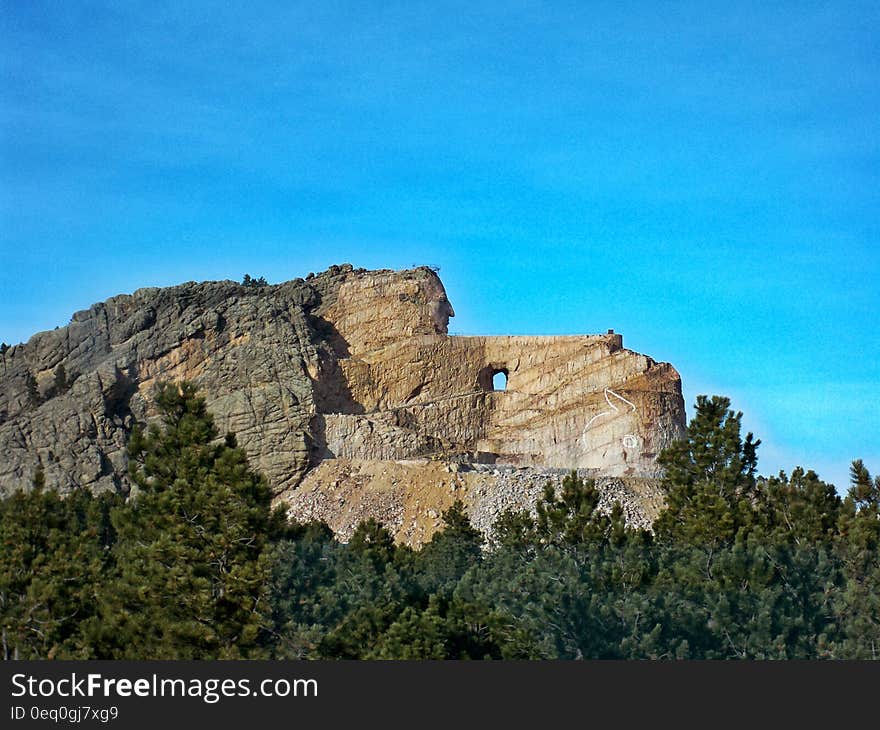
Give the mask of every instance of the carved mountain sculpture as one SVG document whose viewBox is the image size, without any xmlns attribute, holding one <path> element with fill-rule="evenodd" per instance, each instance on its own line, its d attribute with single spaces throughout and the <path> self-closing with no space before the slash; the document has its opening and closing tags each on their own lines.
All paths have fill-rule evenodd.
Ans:
<svg viewBox="0 0 880 730">
<path fill-rule="evenodd" d="M 623 348 L 621 335 L 465 337 L 447 335 L 448 318 L 454 315 L 439 277 L 427 267 L 404 271 L 364 271 L 346 265 L 275 286 L 244 286 L 231 282 L 194 283 L 118 296 L 74 315 L 69 326 L 41 334 L 0 354 L 0 492 L 30 488 L 38 471 L 54 489 L 129 490 L 125 446 L 133 424 L 153 417 L 152 392 L 158 380 L 192 380 L 200 387 L 221 433 L 232 432 L 281 499 L 289 500 L 294 517 L 327 516 L 326 505 L 337 504 L 339 513 L 370 514 L 364 504 L 391 487 L 368 475 L 371 462 L 404 462 L 414 484 L 433 473 L 433 462 L 449 463 L 459 475 L 470 464 L 491 464 L 490 475 L 526 467 L 533 470 L 583 469 L 605 477 L 656 477 L 655 455 L 684 431 L 684 407 L 679 376 L 671 366 Z M 332 493 L 334 481 L 348 489 L 341 505 Z M 497 391 L 492 381 L 498 373 L 506 377 L 506 389 Z M 423 508 L 436 513 L 456 496 L 449 498 Z M 348 492 L 359 483 L 363 500 Z M 466 488 L 459 497 L 474 503 Z M 308 490 L 297 489 L 309 475 Z"/>
</svg>

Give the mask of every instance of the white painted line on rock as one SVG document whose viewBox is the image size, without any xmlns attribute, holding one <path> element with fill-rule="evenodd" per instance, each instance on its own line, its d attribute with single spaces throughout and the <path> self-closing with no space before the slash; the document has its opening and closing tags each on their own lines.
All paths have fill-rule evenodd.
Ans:
<svg viewBox="0 0 880 730">
<path fill-rule="evenodd" d="M 636 412 L 636 405 L 611 389 L 606 387 L 604 390 L 604 395 L 606 402 L 611 409 L 610 411 L 603 411 L 590 419 L 585 426 L 582 434 L 582 438 L 586 443 L 586 432 L 596 420 L 604 416 L 613 415 L 621 410 L 609 399 L 609 394 L 630 406 L 632 412 Z"/>
</svg>

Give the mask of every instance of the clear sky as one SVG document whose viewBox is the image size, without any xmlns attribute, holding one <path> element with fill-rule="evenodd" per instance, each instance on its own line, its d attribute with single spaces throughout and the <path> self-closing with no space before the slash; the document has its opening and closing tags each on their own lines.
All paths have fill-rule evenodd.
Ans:
<svg viewBox="0 0 880 730">
<path fill-rule="evenodd" d="M 452 333 L 623 333 L 625 345 L 678 367 L 689 405 L 698 393 L 726 394 L 762 440 L 760 468 L 766 474 L 803 464 L 845 488 L 848 463 L 857 456 L 880 471 L 878 277 L 880 266 L 880 7 L 877 2 L 381 2 L 0 2 L 0 340 L 16 344 L 37 331 L 65 325 L 74 311 L 123 291 L 190 280 L 241 278 L 245 272 L 277 282 L 346 262 L 369 269 L 437 265 L 456 311 Z"/>
</svg>

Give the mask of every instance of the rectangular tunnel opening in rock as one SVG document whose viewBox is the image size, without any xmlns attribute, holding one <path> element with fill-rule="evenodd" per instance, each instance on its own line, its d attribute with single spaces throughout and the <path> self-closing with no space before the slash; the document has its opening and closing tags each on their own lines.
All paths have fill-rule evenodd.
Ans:
<svg viewBox="0 0 880 730">
<path fill-rule="evenodd" d="M 506 370 L 497 370 L 493 372 L 492 379 L 492 389 L 495 391 L 504 391 L 507 389 L 508 379 L 508 374 Z"/>
<path fill-rule="evenodd" d="M 477 376 L 477 384 L 480 389 L 487 392 L 504 392 L 507 388 L 509 371 L 505 364 L 491 363 L 480 370 Z"/>
</svg>

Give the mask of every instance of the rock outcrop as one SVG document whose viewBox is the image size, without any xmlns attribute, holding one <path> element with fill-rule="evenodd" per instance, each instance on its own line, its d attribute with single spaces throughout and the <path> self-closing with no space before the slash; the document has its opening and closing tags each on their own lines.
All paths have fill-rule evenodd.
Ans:
<svg viewBox="0 0 880 730">
<path fill-rule="evenodd" d="M 37 471 L 55 489 L 128 490 L 126 445 L 133 423 L 155 417 L 151 393 L 160 380 L 193 380 L 204 394 L 221 433 L 234 432 L 256 468 L 265 473 L 279 498 L 290 500 L 295 517 L 309 517 L 319 495 L 338 501 L 320 475 L 347 464 L 360 474 L 369 474 L 376 463 L 409 462 L 408 471 L 430 478 L 436 463 L 481 474 L 482 464 L 513 467 L 540 470 L 582 469 L 585 473 L 625 479 L 657 477 L 656 454 L 683 431 L 684 411 L 679 376 L 670 365 L 625 349 L 620 334 L 555 337 L 449 337 L 447 322 L 454 313 L 438 276 L 427 267 L 404 271 L 364 271 L 347 265 L 275 286 L 246 287 L 232 282 L 193 283 L 118 296 L 74 315 L 69 326 L 40 334 L 0 355 L 0 492 L 31 488 Z M 407 532 L 405 514 L 397 537 L 418 543 L 426 533 Z M 492 376 L 504 373 L 507 389 L 495 391 Z M 359 479 L 366 502 L 371 479 Z M 308 487 L 311 507 L 302 501 Z M 438 513 L 444 504 L 424 508 Z"/>
</svg>

